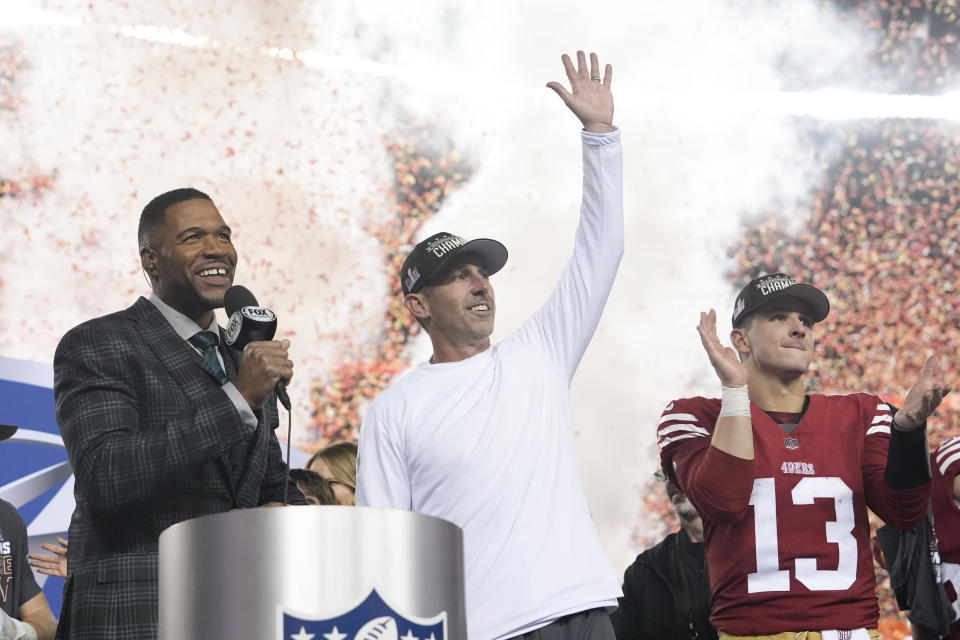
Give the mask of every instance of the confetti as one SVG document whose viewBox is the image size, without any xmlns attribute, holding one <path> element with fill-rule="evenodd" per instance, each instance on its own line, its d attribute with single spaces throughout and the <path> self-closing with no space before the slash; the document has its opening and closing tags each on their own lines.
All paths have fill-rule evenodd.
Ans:
<svg viewBox="0 0 960 640">
<path fill-rule="evenodd" d="M 368 226 L 367 231 L 380 242 L 383 252 L 382 277 L 386 278 L 388 295 L 383 304 L 381 329 L 376 343 L 361 345 L 348 357 L 334 364 L 329 375 L 318 381 L 311 391 L 316 449 L 338 441 L 356 441 L 363 409 L 400 374 L 411 366 L 405 350 L 411 339 L 420 333 L 420 327 L 404 307 L 398 279 L 402 262 L 417 241 L 417 233 L 424 223 L 442 207 L 445 198 L 470 177 L 471 168 L 449 142 L 442 142 L 435 127 L 422 126 L 398 130 L 393 137 L 382 142 L 393 160 L 394 180 L 391 194 L 394 205 L 394 215 L 378 225 Z"/>
<path fill-rule="evenodd" d="M 14 42 L 0 35 L 0 114 L 6 113 L 11 114 L 19 110 L 22 104 L 22 97 L 19 92 L 17 82 L 19 74 L 27 68 L 24 56 L 24 48 L 22 43 Z"/>
</svg>

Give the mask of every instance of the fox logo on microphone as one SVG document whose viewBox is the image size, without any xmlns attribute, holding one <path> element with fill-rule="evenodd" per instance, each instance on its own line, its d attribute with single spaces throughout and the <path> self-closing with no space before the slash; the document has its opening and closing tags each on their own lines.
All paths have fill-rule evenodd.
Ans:
<svg viewBox="0 0 960 640">
<path fill-rule="evenodd" d="M 257 306 L 245 306 L 230 315 L 229 323 L 224 333 L 225 340 L 228 345 L 241 349 L 250 341 L 259 340 L 269 340 L 273 338 L 277 325 L 276 315 L 272 310 Z"/>
<path fill-rule="evenodd" d="M 241 313 L 252 320 L 260 322 L 273 322 L 276 318 L 276 316 L 272 310 L 266 308 L 255 306 L 246 306 L 241 309 Z"/>
<path fill-rule="evenodd" d="M 394 610 L 373 590 L 360 604 L 342 614 L 326 618 L 316 618 L 294 615 L 281 609 L 280 634 L 277 640 L 362 640 L 446 640 L 446 622 L 447 616 L 445 611 L 429 619 L 403 615 Z"/>
</svg>

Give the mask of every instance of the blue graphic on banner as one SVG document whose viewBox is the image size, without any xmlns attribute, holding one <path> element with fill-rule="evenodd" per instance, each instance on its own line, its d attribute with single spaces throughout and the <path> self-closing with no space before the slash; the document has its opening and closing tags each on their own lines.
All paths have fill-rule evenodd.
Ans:
<svg viewBox="0 0 960 640">
<path fill-rule="evenodd" d="M 29 552 L 49 553 L 39 548 L 43 542 L 56 543 L 57 536 L 65 537 L 74 506 L 72 473 L 55 418 L 52 384 L 52 365 L 0 357 L 0 423 L 20 427 L 12 438 L 0 443 L 0 497 L 14 505 L 27 525 Z M 59 616 L 62 598 L 63 579 L 36 574 L 55 616 Z"/>
<path fill-rule="evenodd" d="M 442 612 L 433 618 L 425 619 L 405 616 L 390 608 L 374 589 L 362 603 L 346 613 L 331 618 L 313 619 L 296 616 L 282 610 L 282 636 L 279 640 L 446 640 L 446 612 Z"/>
</svg>

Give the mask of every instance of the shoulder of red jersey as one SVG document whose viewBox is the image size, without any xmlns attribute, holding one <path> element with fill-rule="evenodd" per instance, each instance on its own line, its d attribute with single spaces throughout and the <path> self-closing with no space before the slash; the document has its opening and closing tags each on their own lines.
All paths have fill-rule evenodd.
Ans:
<svg viewBox="0 0 960 640">
<path fill-rule="evenodd" d="M 936 472 L 943 476 L 947 477 L 960 475 L 960 436 L 955 436 L 941 443 L 932 455 L 932 464 L 936 468 Z"/>
<path fill-rule="evenodd" d="M 848 394 L 832 394 L 828 396 L 823 396 L 827 405 L 827 412 L 836 415 L 838 411 L 844 411 L 857 412 L 862 420 L 865 437 L 889 436 L 892 423 L 893 413 L 890 405 L 878 396 L 863 392 L 857 392 Z"/>
<path fill-rule="evenodd" d="M 705 438 L 708 444 L 720 410 L 720 400 L 715 398 L 694 397 L 673 400 L 666 407 L 662 413 L 657 427 L 657 442 L 661 452 L 675 443 L 689 440 Z"/>
</svg>

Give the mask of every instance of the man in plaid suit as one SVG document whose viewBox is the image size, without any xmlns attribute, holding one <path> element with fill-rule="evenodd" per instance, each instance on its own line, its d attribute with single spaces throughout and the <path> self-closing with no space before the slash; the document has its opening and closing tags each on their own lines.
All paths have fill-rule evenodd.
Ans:
<svg viewBox="0 0 960 640">
<path fill-rule="evenodd" d="M 80 324 L 66 334 L 58 346 L 54 362 L 54 388 L 57 418 L 75 476 L 76 507 L 70 524 L 69 569 L 57 638 L 77 640 L 144 639 L 157 637 L 157 558 L 159 534 L 170 525 L 195 517 L 235 509 L 282 503 L 286 477 L 274 429 L 278 423 L 274 385 L 293 376 L 287 340 L 250 343 L 242 355 L 224 346 L 214 313 L 232 282 L 237 258 L 229 228 L 208 196 L 194 189 L 179 189 L 157 196 L 143 211 L 138 232 L 141 262 L 154 290 L 149 299 L 141 298 L 128 309 Z M 302 495 L 294 488 L 292 502 L 303 503 Z"/>
</svg>

